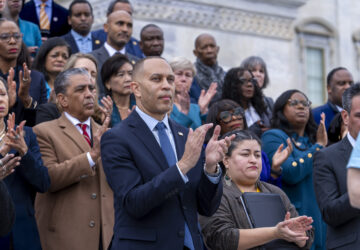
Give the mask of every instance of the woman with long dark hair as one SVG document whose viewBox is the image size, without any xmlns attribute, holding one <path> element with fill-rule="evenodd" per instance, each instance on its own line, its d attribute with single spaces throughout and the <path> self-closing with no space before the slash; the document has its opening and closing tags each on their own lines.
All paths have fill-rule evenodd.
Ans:
<svg viewBox="0 0 360 250">
<path fill-rule="evenodd" d="M 322 114 L 322 119 L 318 128 L 311 113 L 311 103 L 303 92 L 294 89 L 284 92 L 276 101 L 274 105 L 272 124 L 272 129 L 265 132 L 262 137 L 263 145 L 263 149 L 271 159 L 275 153 L 278 146 L 286 142 L 290 137 L 294 150 L 285 162 L 281 164 L 282 178 L 282 188 L 295 206 L 300 215 L 306 215 L 310 216 L 314 219 L 315 235 L 315 239 L 313 249 L 324 249 L 325 245 L 326 227 L 321 218 L 321 214 L 317 204 L 313 184 L 313 154 L 318 150 L 327 145 L 327 135 L 324 121 L 326 116 Z"/>
<path fill-rule="evenodd" d="M 222 99 L 230 99 L 239 103 L 241 107 L 245 110 L 245 114 L 248 127 L 253 127 L 254 131 L 257 135 L 261 135 L 266 129 L 270 128 L 270 121 L 272 113 L 271 108 L 266 105 L 264 100 L 264 96 L 261 89 L 260 89 L 254 76 L 250 71 L 246 69 L 241 67 L 236 67 L 238 68 L 233 68 L 228 71 L 225 77 L 224 82 L 222 94 Z"/>
</svg>

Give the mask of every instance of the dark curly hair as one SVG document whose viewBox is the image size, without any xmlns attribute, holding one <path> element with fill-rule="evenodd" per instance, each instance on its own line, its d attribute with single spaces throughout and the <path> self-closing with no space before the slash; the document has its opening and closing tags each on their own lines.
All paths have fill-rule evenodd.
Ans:
<svg viewBox="0 0 360 250">
<path fill-rule="evenodd" d="M 244 72 L 247 71 L 251 74 L 252 78 L 253 78 L 252 72 L 242 67 L 237 67 L 229 70 L 225 76 L 222 92 L 222 99 L 230 99 L 242 105 L 242 101 L 244 98 L 241 92 L 239 87 L 240 81 L 240 77 L 243 76 Z M 264 101 L 264 96 L 261 89 L 259 88 L 257 84 L 254 84 L 254 95 L 249 101 L 255 109 L 257 113 L 261 116 L 265 113 L 269 113 L 267 111 L 266 105 Z M 256 82 L 255 78 L 254 79 Z"/>
<path fill-rule="evenodd" d="M 273 115 L 272 118 L 271 123 L 271 127 L 283 130 L 287 135 L 291 136 L 291 134 L 295 132 L 283 112 L 286 104 L 291 97 L 294 93 L 299 93 L 303 95 L 308 100 L 307 96 L 302 92 L 298 90 L 294 89 L 292 89 L 284 92 L 279 96 L 274 105 Z M 309 114 L 309 118 L 307 123 L 305 127 L 305 133 L 309 138 L 311 142 L 312 143 L 316 143 L 317 124 L 315 122 L 312 113 L 311 109 L 310 107 Z"/>
</svg>

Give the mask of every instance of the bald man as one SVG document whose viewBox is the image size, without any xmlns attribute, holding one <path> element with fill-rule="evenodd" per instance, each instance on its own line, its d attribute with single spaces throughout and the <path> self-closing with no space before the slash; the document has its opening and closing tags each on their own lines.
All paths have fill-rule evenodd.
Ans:
<svg viewBox="0 0 360 250">
<path fill-rule="evenodd" d="M 106 60 L 115 54 L 120 53 L 126 55 L 134 65 L 138 59 L 138 58 L 130 54 L 126 53 L 125 46 L 130 39 L 132 34 L 132 30 L 133 26 L 132 17 L 129 13 L 123 10 L 113 12 L 108 15 L 106 23 L 104 25 L 104 30 L 107 34 L 107 40 L 101 48 L 94 50 L 91 54 L 97 59 L 98 65 L 98 74 L 97 83 L 99 92 L 99 96 L 102 97 L 105 93 L 104 84 L 103 86 L 101 76 L 100 74 L 102 66 Z"/>
<path fill-rule="evenodd" d="M 127 119 L 123 121 L 117 126 L 105 133 L 101 141 L 101 150 L 103 165 L 108 182 L 114 193 L 115 220 L 114 233 L 111 250 L 134 249 L 144 250 L 151 249 L 162 249 L 181 250 L 185 249 L 198 250 L 202 249 L 202 245 L 197 220 L 198 214 L 210 216 L 217 210 L 222 194 L 222 186 L 220 181 L 221 171 L 217 163 L 221 161 L 230 143 L 230 139 L 216 140 L 220 132 L 220 127 L 215 128 L 214 135 L 207 145 L 206 152 L 202 151 L 205 134 L 212 125 L 205 124 L 194 131 L 190 131 L 169 119 L 167 114 L 172 107 L 175 90 L 174 74 L 169 64 L 163 59 L 159 57 L 147 57 L 136 64 L 133 73 L 133 80 L 131 87 L 136 99 L 137 106 Z"/>
<path fill-rule="evenodd" d="M 217 56 L 219 52 L 219 47 L 216 42 L 214 37 L 209 34 L 201 34 L 196 38 L 195 43 L 195 49 L 192 51 L 197 58 L 195 63 L 196 73 L 195 80 L 202 90 L 203 89 L 208 90 L 212 82 L 216 82 L 218 87 L 217 88 L 217 92 L 212 101 L 213 102 L 221 99 L 222 89 L 224 79 L 226 72 L 218 65 L 217 60 Z"/>
</svg>

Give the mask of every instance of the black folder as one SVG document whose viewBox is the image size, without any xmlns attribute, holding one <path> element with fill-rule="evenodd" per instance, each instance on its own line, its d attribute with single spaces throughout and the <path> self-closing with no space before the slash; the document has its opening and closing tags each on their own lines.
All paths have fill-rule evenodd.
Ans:
<svg viewBox="0 0 360 250">
<path fill-rule="evenodd" d="M 286 210 L 284 205 L 279 194 L 265 193 L 260 193 L 244 192 L 241 198 L 248 220 L 252 228 L 267 227 L 272 227 L 277 225 L 277 224 L 285 219 Z M 262 246 L 262 249 L 276 249 L 280 250 L 291 249 L 300 249 L 296 244 L 288 242 L 284 240 L 274 240 Z"/>
</svg>

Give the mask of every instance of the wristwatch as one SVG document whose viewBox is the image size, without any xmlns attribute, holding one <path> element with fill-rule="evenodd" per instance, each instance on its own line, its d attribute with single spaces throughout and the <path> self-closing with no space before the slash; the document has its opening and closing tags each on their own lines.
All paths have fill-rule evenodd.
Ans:
<svg viewBox="0 0 360 250">
<path fill-rule="evenodd" d="M 277 177 L 281 176 L 282 172 L 282 168 L 280 167 L 279 171 L 278 169 L 277 171 L 272 168 L 271 169 L 270 171 L 272 175 L 273 174 L 277 176 Z"/>
<path fill-rule="evenodd" d="M 206 165 L 204 162 L 204 171 L 207 175 L 211 177 L 215 177 L 219 176 L 220 171 L 220 167 L 219 163 L 217 163 L 216 168 L 216 172 L 214 173 L 208 173 L 205 169 Z"/>
</svg>

